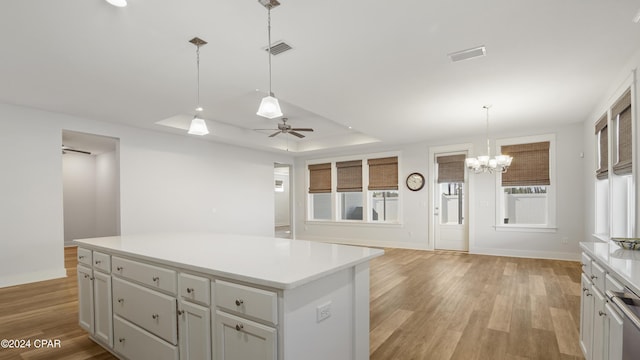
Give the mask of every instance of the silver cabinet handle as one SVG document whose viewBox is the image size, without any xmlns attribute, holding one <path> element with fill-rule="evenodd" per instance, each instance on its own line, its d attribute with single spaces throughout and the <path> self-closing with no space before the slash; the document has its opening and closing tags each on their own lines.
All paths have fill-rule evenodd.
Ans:
<svg viewBox="0 0 640 360">
<path fill-rule="evenodd" d="M 235 302 L 236 306 L 240 306 L 245 302 L 241 299 L 236 299 Z"/>
<path fill-rule="evenodd" d="M 588 288 L 584 287 L 582 289 L 583 293 L 584 292 L 588 290 Z"/>
<path fill-rule="evenodd" d="M 243 330 L 243 324 L 237 324 L 235 327 L 237 331 L 239 331 Z"/>
<path fill-rule="evenodd" d="M 154 319 L 158 319 L 159 318 L 159 314 L 152 314 L 152 318 Z"/>
<path fill-rule="evenodd" d="M 117 302 L 122 304 L 124 302 L 124 298 L 119 298 L 118 297 Z"/>
<path fill-rule="evenodd" d="M 101 260 L 96 260 L 95 263 L 97 265 L 101 263 Z"/>
<path fill-rule="evenodd" d="M 605 312 L 601 311 L 599 311 L 599 316 L 606 316 L 607 314 Z"/>
<path fill-rule="evenodd" d="M 123 269 L 123 267 L 121 266 L 117 266 L 116 269 L 118 271 L 122 271 Z"/>
<path fill-rule="evenodd" d="M 83 255 L 81 255 L 78 257 L 80 260 L 85 258 L 85 256 Z"/>
<path fill-rule="evenodd" d="M 159 277 L 157 276 L 155 276 L 152 278 L 153 282 L 158 282 L 159 281 Z"/>
<path fill-rule="evenodd" d="M 187 293 L 192 293 L 196 290 L 193 288 L 188 288 L 186 289 Z"/>
<path fill-rule="evenodd" d="M 593 296 L 591 293 L 587 292 L 586 296 Z"/>
<path fill-rule="evenodd" d="M 178 315 L 182 315 L 186 312 L 184 310 L 178 310 Z"/>
<path fill-rule="evenodd" d="M 597 276 L 595 275 L 591 275 L 591 279 L 597 279 Z"/>
<path fill-rule="evenodd" d="M 118 342 L 119 341 L 121 343 L 123 343 L 125 340 L 125 338 L 119 338 Z"/>
</svg>

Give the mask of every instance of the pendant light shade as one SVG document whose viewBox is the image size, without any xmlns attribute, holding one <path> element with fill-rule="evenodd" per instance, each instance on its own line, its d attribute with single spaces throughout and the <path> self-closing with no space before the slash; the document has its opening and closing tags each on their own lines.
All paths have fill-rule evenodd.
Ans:
<svg viewBox="0 0 640 360">
<path fill-rule="evenodd" d="M 119 7 L 126 7 L 127 5 L 127 0 L 106 0 L 108 3 L 114 6 Z"/>
<path fill-rule="evenodd" d="M 201 135 L 199 136 L 207 135 L 209 132 L 206 124 L 204 120 L 200 118 L 197 115 L 192 119 L 191 124 L 188 133 L 194 135 Z"/>
<path fill-rule="evenodd" d="M 268 95 L 262 99 L 258 110 L 256 114 L 265 118 L 272 119 L 283 115 L 278 101 L 271 89 L 272 81 L 271 56 L 272 58 L 271 47 L 271 9 L 281 4 L 276 0 L 258 0 L 260 4 L 264 6 L 268 11 L 268 47 L 267 51 L 268 55 L 269 81 L 269 91 Z"/>
<path fill-rule="evenodd" d="M 277 117 L 281 117 L 283 114 L 280 107 L 278 99 L 270 95 L 265 97 L 262 99 L 258 110 L 256 114 L 265 118 L 272 119 Z"/>
<path fill-rule="evenodd" d="M 196 97 L 197 105 L 195 111 L 198 112 L 202 112 L 203 108 L 200 104 L 200 47 L 206 45 L 207 42 L 197 37 L 195 37 L 188 42 L 196 45 L 197 71 L 197 99 Z M 201 118 L 196 114 L 192 120 L 188 132 L 188 134 L 203 136 L 209 134 L 209 132 L 205 120 Z"/>
</svg>

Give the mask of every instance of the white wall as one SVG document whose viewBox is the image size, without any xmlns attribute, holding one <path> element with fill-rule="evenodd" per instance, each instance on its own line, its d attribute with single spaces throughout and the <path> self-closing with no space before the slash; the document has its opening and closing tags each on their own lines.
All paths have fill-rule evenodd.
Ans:
<svg viewBox="0 0 640 360">
<path fill-rule="evenodd" d="M 579 252 L 578 242 L 583 240 L 583 159 L 579 156 L 583 149 L 583 123 L 577 123 L 553 128 L 523 129 L 517 132 L 492 135 L 492 144 L 494 139 L 555 133 L 557 143 L 557 231 L 552 233 L 530 232 L 504 232 L 495 230 L 495 176 L 487 174 L 473 174 L 473 182 L 470 190 L 470 252 L 488 254 L 548 258 L 577 259 Z M 405 180 L 411 172 L 420 172 L 428 179 L 428 155 L 430 146 L 437 146 L 472 143 L 479 153 L 484 153 L 486 138 L 481 135 L 475 138 L 451 139 L 430 143 L 422 143 L 389 147 L 371 148 L 349 153 L 354 155 L 383 151 L 401 151 L 399 162 L 399 177 L 402 206 L 402 225 L 366 224 L 334 224 L 306 222 L 305 208 L 307 195 L 305 187 L 296 187 L 296 238 L 376 246 L 387 246 L 423 249 L 433 249 L 433 242 L 429 239 L 428 216 L 428 192 L 432 186 L 426 185 L 421 191 L 413 192 L 406 189 Z M 295 183 L 306 184 L 306 172 L 305 161 L 314 158 L 298 158 L 296 162 Z M 318 158 L 330 158 L 332 155 L 323 155 Z M 339 156 L 350 155 L 343 152 Z"/>
<path fill-rule="evenodd" d="M 291 163 L 292 159 L 288 156 L 214 143 L 191 137 L 162 133 L 4 104 L 0 104 L 0 144 L 13 151 L 0 151 L 0 158 L 5 176 L 0 176 L 0 247 L 0 287 L 64 276 L 63 241 L 63 215 L 61 134 L 63 129 L 120 138 L 120 178 L 121 234 L 164 232 L 205 231 L 263 235 L 272 235 L 274 226 L 273 162 Z"/>
<path fill-rule="evenodd" d="M 119 193 L 119 164 L 116 151 L 95 155 L 96 169 L 95 168 L 96 179 L 96 220 L 95 237 L 119 235 L 120 231 L 120 216 Z"/>
<path fill-rule="evenodd" d="M 96 237 L 96 225 L 97 221 L 96 210 L 97 206 L 96 197 L 96 160 L 95 156 L 68 152 L 62 156 L 63 174 L 63 195 L 64 237 L 65 245 L 72 245 L 72 240 L 76 239 L 92 237 Z"/>
</svg>

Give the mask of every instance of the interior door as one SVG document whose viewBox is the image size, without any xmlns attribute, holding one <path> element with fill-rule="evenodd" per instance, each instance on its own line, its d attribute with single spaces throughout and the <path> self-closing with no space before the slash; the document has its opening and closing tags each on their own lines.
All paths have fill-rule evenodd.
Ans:
<svg viewBox="0 0 640 360">
<path fill-rule="evenodd" d="M 466 173 L 464 163 L 465 153 L 444 153 L 435 155 L 435 171 L 433 195 L 435 240 L 434 245 L 435 249 L 446 250 L 468 251 L 468 203 Z"/>
</svg>

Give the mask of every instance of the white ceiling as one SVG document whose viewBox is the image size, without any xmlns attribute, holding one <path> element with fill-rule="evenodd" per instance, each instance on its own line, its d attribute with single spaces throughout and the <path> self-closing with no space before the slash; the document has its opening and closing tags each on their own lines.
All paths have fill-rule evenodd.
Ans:
<svg viewBox="0 0 640 360">
<path fill-rule="evenodd" d="M 276 128 L 278 119 L 268 120 L 255 115 L 259 101 L 268 87 L 266 44 L 266 9 L 255 0 L 129 0 L 129 7 L 116 8 L 101 0 L 24 0 L 3 2 L 0 17 L 0 101 L 83 117 L 184 134 L 196 103 L 195 46 L 187 42 L 196 35 L 210 43 L 201 48 L 201 97 L 211 132 L 207 139 L 260 148 L 274 148 L 307 154 L 315 150 L 375 142 L 390 143 L 424 141 L 437 138 L 466 136 L 485 132 L 482 105 L 491 104 L 491 128 L 505 130 L 525 126 L 537 126 L 584 121 L 608 92 L 612 81 L 640 45 L 640 25 L 631 21 L 640 9 L 639 0 L 545 0 L 531 1 L 497 0 L 402 0 L 390 1 L 352 0 L 281 0 L 282 5 L 272 11 L 272 41 L 284 40 L 295 49 L 273 57 L 273 89 L 293 127 L 311 127 L 317 130 L 301 141 L 289 134 L 268 138 L 269 133 L 250 130 L 256 128 Z M 485 44 L 488 56 L 452 63 L 446 54 Z"/>
</svg>

